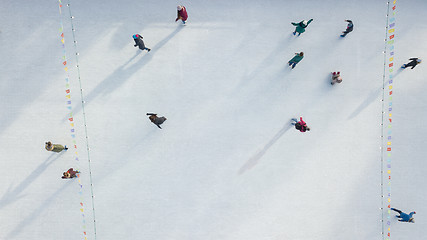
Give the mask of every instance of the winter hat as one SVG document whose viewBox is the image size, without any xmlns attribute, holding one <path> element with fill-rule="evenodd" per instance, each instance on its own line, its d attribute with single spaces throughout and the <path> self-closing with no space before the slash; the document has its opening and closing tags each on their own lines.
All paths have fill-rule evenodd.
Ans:
<svg viewBox="0 0 427 240">
<path fill-rule="evenodd" d="M 138 34 L 136 34 L 132 36 L 134 38 L 132 39 L 137 39 L 138 38 Z"/>
<path fill-rule="evenodd" d="M 422 60 L 421 59 L 417 59 L 417 63 L 421 63 Z"/>
<path fill-rule="evenodd" d="M 180 5 L 178 5 L 177 8 L 178 11 L 181 11 L 183 7 Z"/>
<path fill-rule="evenodd" d="M 306 21 L 305 19 L 303 22 L 304 25 L 307 25 L 308 23 L 307 19 Z"/>
</svg>

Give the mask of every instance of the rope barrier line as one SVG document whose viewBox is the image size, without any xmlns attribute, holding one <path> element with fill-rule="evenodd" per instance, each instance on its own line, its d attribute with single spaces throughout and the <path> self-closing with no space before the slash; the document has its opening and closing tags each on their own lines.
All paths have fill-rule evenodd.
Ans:
<svg viewBox="0 0 427 240">
<path fill-rule="evenodd" d="M 59 2 L 59 11 L 61 18 L 60 24 L 61 26 L 59 30 L 60 32 L 62 46 L 63 50 L 62 63 L 64 66 L 64 70 L 66 73 L 66 89 L 67 109 L 69 110 L 68 119 L 70 126 L 70 134 L 73 140 L 73 146 L 75 150 L 75 159 L 79 164 L 79 155 L 77 149 L 76 134 L 73 113 L 71 105 L 72 103 L 71 98 L 70 79 L 70 75 L 68 69 L 67 56 L 65 46 L 64 29 L 62 19 L 63 19 L 62 8 L 63 7 L 62 0 L 58 0 Z M 96 226 L 94 200 L 92 178 L 90 163 L 90 157 L 88 139 L 86 120 L 85 116 L 83 96 L 81 84 L 79 67 L 78 62 L 78 54 L 76 50 L 76 59 L 78 75 L 80 86 L 84 123 L 86 140 L 86 144 L 88 156 L 89 170 L 90 182 L 91 188 L 90 186 L 92 201 L 93 218 L 94 228 L 94 239 L 96 239 Z M 79 187 L 80 203 L 80 211 L 82 215 L 83 220 L 82 221 L 83 234 L 84 240 L 87 240 L 86 224 L 84 206 L 85 206 L 83 196 L 83 186 L 81 182 L 80 174 L 77 174 Z M 69 7 L 69 2 L 68 0 L 69 15 L 70 13 L 72 31 L 73 35 L 74 45 L 74 49 L 77 50 L 76 43 L 76 39 L 74 33 L 75 30 L 73 25 L 71 11 Z"/>
<path fill-rule="evenodd" d="M 381 138 L 383 147 L 384 143 L 386 146 L 382 148 L 381 161 L 381 189 L 382 205 L 381 209 L 382 213 L 382 239 L 389 240 L 391 239 L 391 172 L 392 150 L 392 103 L 394 68 L 394 58 L 395 52 L 394 48 L 396 3 L 397 0 L 394 0 L 391 5 L 390 0 L 387 3 L 388 7 L 387 12 L 387 18 L 386 33 L 384 53 L 384 63 L 382 109 L 382 133 Z M 384 218 L 386 212 L 387 222 Z M 386 162 L 384 162 L 384 157 L 386 158 Z M 387 136 L 386 140 L 383 136 Z M 385 212 L 384 209 L 388 210 Z"/>
</svg>

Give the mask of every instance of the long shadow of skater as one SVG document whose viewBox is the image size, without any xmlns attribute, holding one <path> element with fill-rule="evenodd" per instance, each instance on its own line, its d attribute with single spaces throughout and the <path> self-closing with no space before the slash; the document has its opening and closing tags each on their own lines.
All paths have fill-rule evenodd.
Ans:
<svg viewBox="0 0 427 240">
<path fill-rule="evenodd" d="M 53 153 L 28 176 L 18 185 L 13 189 L 11 189 L 12 185 L 8 188 L 7 192 L 4 194 L 0 200 L 0 209 L 1 209 L 9 204 L 22 198 L 26 195 L 25 194 L 21 194 L 33 181 L 47 169 L 50 164 L 51 164 L 63 154 L 63 152 L 61 153 Z"/>
<path fill-rule="evenodd" d="M 100 95 L 106 95 L 118 88 L 122 85 L 133 76 L 136 72 L 142 68 L 152 59 L 152 55 L 161 48 L 179 32 L 184 28 L 180 26 L 162 40 L 155 45 L 149 53 L 144 53 L 145 55 L 141 57 L 138 61 L 130 66 L 128 66 L 130 62 L 138 56 L 142 51 L 138 49 L 136 54 L 125 63 L 118 68 L 111 74 L 97 85 L 91 92 L 84 97 L 85 102 L 85 106 L 93 100 Z M 74 108 L 73 113 L 74 115 L 79 112 L 82 108 L 81 103 Z M 68 114 L 63 120 L 65 122 L 68 118 Z"/>
<path fill-rule="evenodd" d="M 399 74 L 403 72 L 403 70 L 400 66 L 395 73 L 394 72 L 393 79 L 397 79 L 396 78 Z"/>
<path fill-rule="evenodd" d="M 31 224 L 31 222 L 35 221 L 43 212 L 48 210 L 48 205 L 58 197 L 58 195 L 59 195 L 63 196 L 60 193 L 67 189 L 70 185 L 71 186 L 74 181 L 63 181 L 64 185 L 51 195 L 42 203 L 36 208 L 24 219 L 11 231 L 8 234 L 5 238 L 6 239 L 10 239 L 14 237 L 23 232 L 23 229 Z"/>
<path fill-rule="evenodd" d="M 278 133 L 265 145 L 263 149 L 259 151 L 248 160 L 240 169 L 238 173 L 240 175 L 254 167 L 260 160 L 269 149 L 270 148 L 280 139 L 285 132 L 286 132 L 293 127 L 290 123 L 286 123 Z"/>
<path fill-rule="evenodd" d="M 379 88 L 378 88 L 372 91 L 371 92 L 369 96 L 358 106 L 348 118 L 349 119 L 356 117 L 360 112 L 368 106 L 376 99 L 377 99 L 381 92 L 382 88 L 383 87 Z"/>
</svg>

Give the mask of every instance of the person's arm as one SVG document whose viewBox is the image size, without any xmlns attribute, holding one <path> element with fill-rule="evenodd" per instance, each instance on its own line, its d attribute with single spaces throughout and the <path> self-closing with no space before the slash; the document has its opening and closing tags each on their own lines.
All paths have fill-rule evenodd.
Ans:
<svg viewBox="0 0 427 240">
<path fill-rule="evenodd" d="M 310 19 L 307 24 L 307 26 L 314 20 L 312 19 Z"/>
<path fill-rule="evenodd" d="M 291 22 L 292 25 L 297 26 L 300 24 L 298 23 Z"/>
<path fill-rule="evenodd" d="M 146 115 L 155 116 L 158 114 L 150 113 L 146 113 Z"/>
<path fill-rule="evenodd" d="M 303 121 L 302 117 L 300 117 L 300 121 L 302 126 L 306 125 L 307 124 Z"/>
<path fill-rule="evenodd" d="M 415 61 L 419 58 L 411 58 L 408 60 L 415 60 Z"/>
<path fill-rule="evenodd" d="M 179 20 L 180 16 L 179 10 L 177 10 L 177 17 L 175 21 L 175 22 Z"/>
</svg>

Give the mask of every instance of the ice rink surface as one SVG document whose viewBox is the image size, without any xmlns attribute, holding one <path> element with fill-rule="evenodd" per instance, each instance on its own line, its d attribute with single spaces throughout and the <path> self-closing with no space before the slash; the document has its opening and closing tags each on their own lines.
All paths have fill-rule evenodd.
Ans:
<svg viewBox="0 0 427 240">
<path fill-rule="evenodd" d="M 387 77 L 384 56 L 388 6 L 386 1 L 310 1 L 269 0 L 259 1 L 182 1 L 64 1 L 60 15 L 58 1 L 27 2 L 3 0 L 0 9 L 0 112 L 0 168 L 0 239 L 95 239 L 94 215 L 96 219 L 96 239 L 205 240 L 319 240 L 344 239 L 365 240 L 384 239 L 382 233 L 388 210 L 380 210 L 384 204 L 381 172 L 384 142 L 382 138 L 383 80 Z M 426 162 L 424 153 L 427 131 L 423 125 L 427 118 L 426 63 L 400 72 L 398 67 L 412 57 L 427 59 L 427 28 L 421 19 L 427 12 L 427 0 L 406 1 L 397 1 L 395 48 L 396 72 L 393 85 L 393 143 L 391 193 L 391 205 L 406 212 L 416 211 L 415 224 L 402 223 L 393 217 L 390 225 L 392 240 L 425 239 L 427 225 Z M 69 76 L 76 138 L 71 138 L 66 93 L 67 72 Z M 302 133 L 291 127 L 289 119 L 301 115 L 311 128 L 310 132 Z M 72 147 L 66 152 L 52 154 L 43 148 L 46 140 Z M 186 6 L 190 18 L 186 25 L 174 22 L 178 3 Z M 147 119 L 146 112 L 154 112 L 168 118 L 160 130 Z M 314 19 L 301 36 L 293 36 L 294 27 L 289 23 Z M 142 34 L 146 45 L 153 50 L 148 53 L 133 47 L 134 33 Z M 82 172 L 79 179 L 63 180 L 61 174 L 72 166 Z M 306 53 L 304 59 L 292 70 L 285 64 L 299 51 Z M 354 31 L 344 38 L 338 37 L 346 27 L 345 19 L 354 20 Z M 340 70 L 343 80 L 342 84 L 330 85 L 330 74 Z M 61 33 L 64 33 L 68 70 L 64 71 Z M 79 77 L 83 88 L 88 141 L 81 103 Z M 74 49 L 71 16 L 77 45 Z M 73 139 L 77 142 L 77 149 L 72 148 Z M 89 175 L 89 156 L 92 182 Z"/>
</svg>

